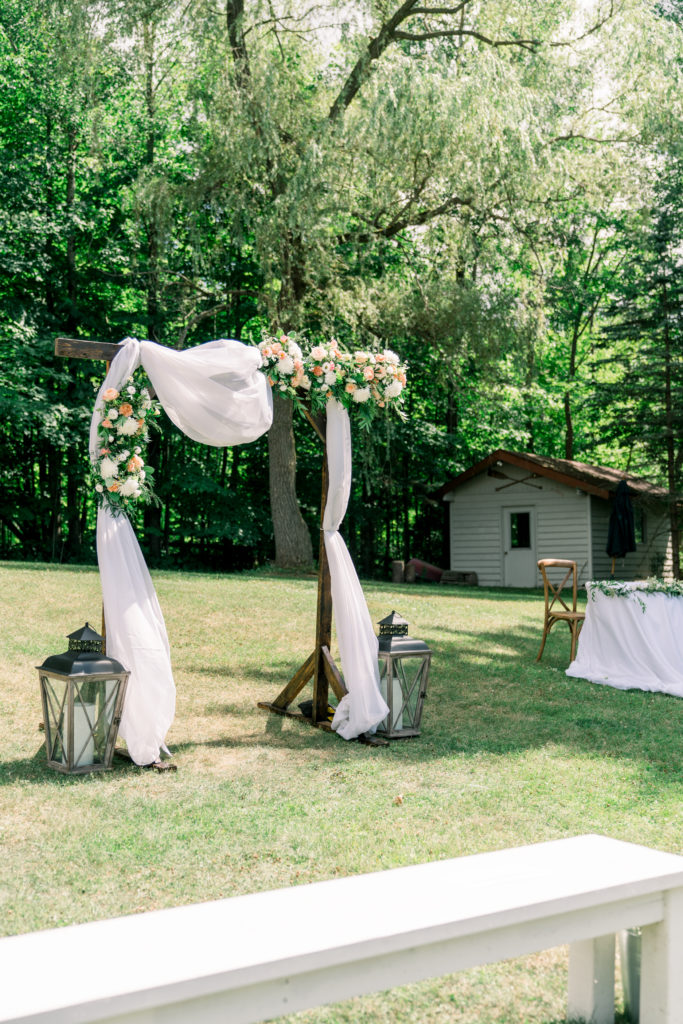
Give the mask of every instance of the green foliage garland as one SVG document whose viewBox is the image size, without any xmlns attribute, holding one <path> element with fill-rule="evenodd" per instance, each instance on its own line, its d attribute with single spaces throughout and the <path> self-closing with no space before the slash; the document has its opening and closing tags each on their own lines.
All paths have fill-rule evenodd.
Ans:
<svg viewBox="0 0 683 1024">
<path fill-rule="evenodd" d="M 606 597 L 634 598 L 640 605 L 643 612 L 647 609 L 644 602 L 638 595 L 642 593 L 648 594 L 659 593 L 671 597 L 683 597 L 683 580 L 664 580 L 655 576 L 644 581 L 634 583 L 606 580 L 593 580 L 588 584 L 591 594 L 591 599 L 595 601 L 595 596 L 598 591 Z"/>
</svg>

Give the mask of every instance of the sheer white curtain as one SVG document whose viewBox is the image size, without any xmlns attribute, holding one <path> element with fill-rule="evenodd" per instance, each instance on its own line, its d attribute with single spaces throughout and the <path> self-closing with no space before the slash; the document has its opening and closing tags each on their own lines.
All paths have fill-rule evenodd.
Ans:
<svg viewBox="0 0 683 1024">
<path fill-rule="evenodd" d="M 340 702 L 331 725 L 344 739 L 352 739 L 365 732 L 372 732 L 390 712 L 379 690 L 378 643 L 356 571 L 345 543 L 338 531 L 346 511 L 351 487 L 352 463 L 349 413 L 334 399 L 327 403 L 327 420 L 326 433 L 329 476 L 328 493 L 323 523 L 325 547 L 330 568 L 331 586 L 337 638 L 345 684 L 349 692 Z"/>
<path fill-rule="evenodd" d="M 102 393 L 111 386 L 119 391 L 141 361 L 167 414 L 189 437 L 215 447 L 250 442 L 268 430 L 272 421 L 272 396 L 265 376 L 259 371 L 261 356 L 256 350 L 233 340 L 219 340 L 180 352 L 145 341 L 126 339 L 115 357 L 96 400 L 90 431 L 90 458 L 98 456 L 97 429 L 102 413 Z M 148 764 L 158 759 L 174 715 L 175 691 L 167 632 L 158 599 L 132 527 L 125 516 L 113 517 L 107 509 L 98 510 L 97 543 L 106 624 L 108 653 L 129 669 L 130 678 L 119 730 L 135 763 Z"/>
</svg>

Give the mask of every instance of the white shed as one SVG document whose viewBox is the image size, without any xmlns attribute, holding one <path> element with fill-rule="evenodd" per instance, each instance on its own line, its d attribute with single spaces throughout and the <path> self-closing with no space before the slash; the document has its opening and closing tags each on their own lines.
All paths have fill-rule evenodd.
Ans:
<svg viewBox="0 0 683 1024">
<path fill-rule="evenodd" d="M 617 484 L 627 480 L 636 519 L 636 551 L 616 561 L 613 579 L 641 579 L 654 575 L 670 577 L 672 573 L 671 537 L 666 508 L 666 490 L 618 470 L 568 460 L 497 450 L 441 488 L 439 494 L 449 504 L 450 570 L 476 573 L 481 586 L 534 587 L 542 585 L 536 562 L 542 558 L 562 558 L 577 561 L 579 581 L 611 577 L 611 559 L 606 552 L 608 524 Z"/>
</svg>

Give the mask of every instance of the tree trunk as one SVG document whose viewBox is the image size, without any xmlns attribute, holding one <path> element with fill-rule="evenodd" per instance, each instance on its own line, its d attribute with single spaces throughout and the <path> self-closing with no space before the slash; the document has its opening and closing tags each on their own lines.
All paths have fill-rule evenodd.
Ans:
<svg viewBox="0 0 683 1024">
<path fill-rule="evenodd" d="M 672 552 L 672 566 L 673 575 L 676 580 L 681 579 L 680 556 L 680 532 L 678 518 L 678 506 L 676 480 L 675 430 L 674 425 L 674 401 L 672 391 L 672 341 L 669 330 L 668 311 L 668 290 L 665 281 L 663 287 L 663 295 L 665 316 L 664 321 L 665 361 L 665 419 L 667 478 L 669 495 L 669 517 L 671 530 Z"/>
<path fill-rule="evenodd" d="M 276 552 L 275 564 L 280 568 L 297 569 L 310 569 L 313 564 L 313 555 L 311 537 L 298 505 L 295 486 L 296 456 L 293 427 L 293 403 L 274 394 L 274 410 L 273 423 L 268 435 L 270 497 Z"/>
</svg>

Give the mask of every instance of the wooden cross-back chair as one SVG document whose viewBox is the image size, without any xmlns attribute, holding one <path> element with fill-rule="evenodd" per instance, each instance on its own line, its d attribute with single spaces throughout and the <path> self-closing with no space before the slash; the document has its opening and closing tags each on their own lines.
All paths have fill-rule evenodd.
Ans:
<svg viewBox="0 0 683 1024">
<path fill-rule="evenodd" d="M 575 561 L 559 559 L 540 559 L 537 564 L 543 579 L 545 605 L 543 635 L 540 649 L 536 659 L 540 661 L 550 629 L 558 622 L 566 620 L 571 634 L 571 651 L 570 662 L 575 659 L 579 633 L 586 614 L 577 610 L 577 565 Z M 567 570 L 559 585 L 549 579 L 547 570 L 553 568 Z M 571 608 L 561 593 L 571 578 L 572 587 L 571 598 Z"/>
</svg>

